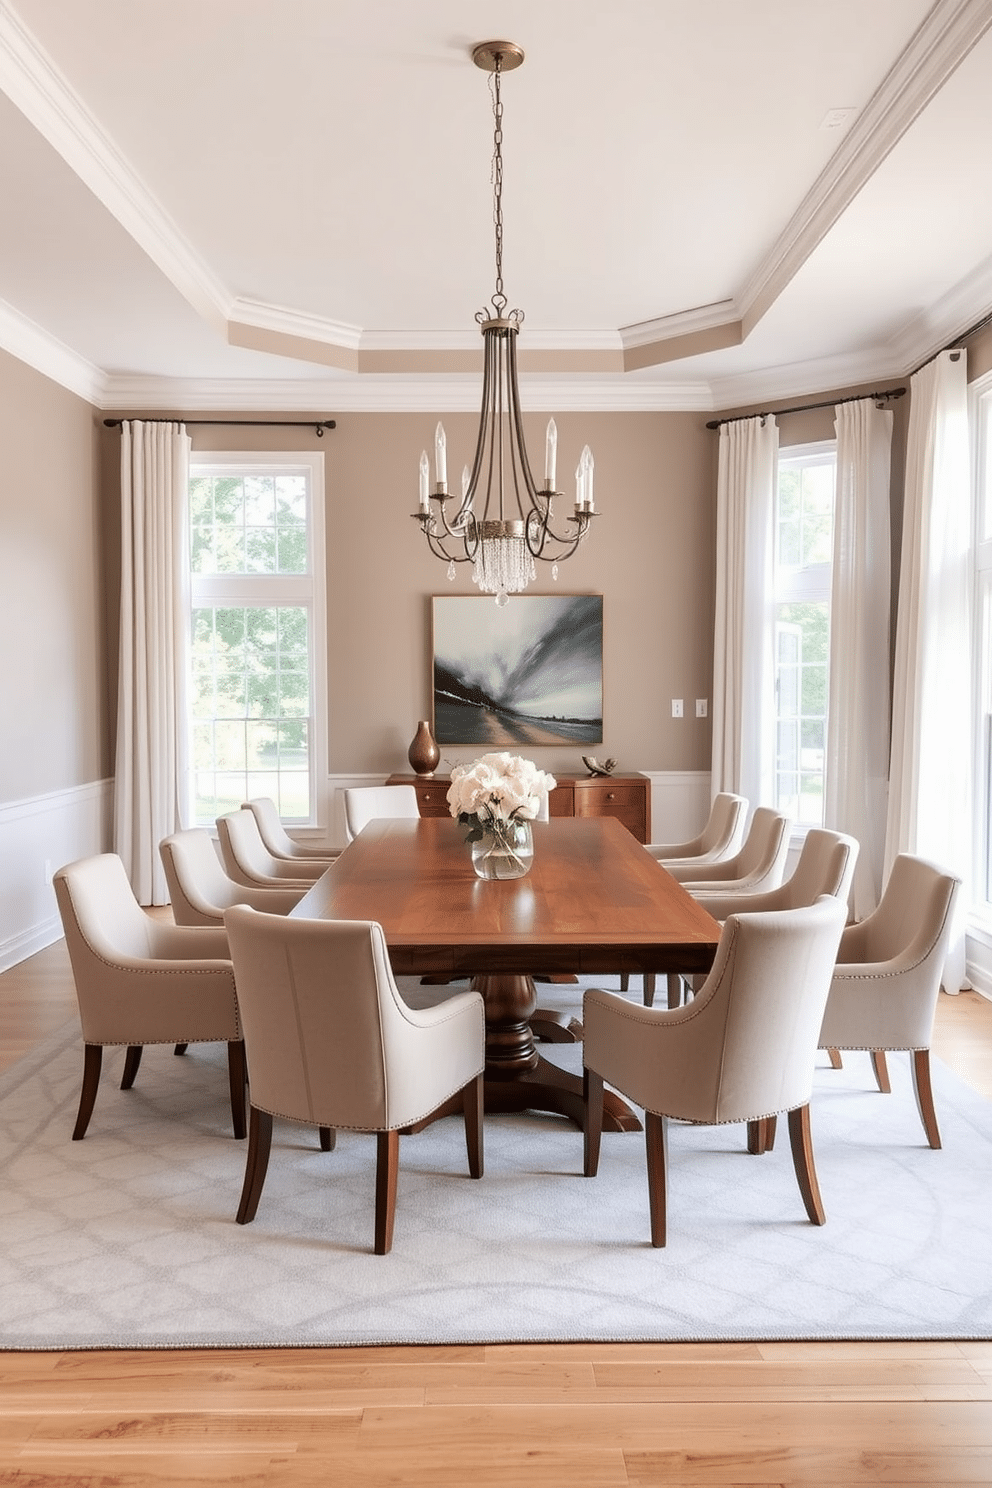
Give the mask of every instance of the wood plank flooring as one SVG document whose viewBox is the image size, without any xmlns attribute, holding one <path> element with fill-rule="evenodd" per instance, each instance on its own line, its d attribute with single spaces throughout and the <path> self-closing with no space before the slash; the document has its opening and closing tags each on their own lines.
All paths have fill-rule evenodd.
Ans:
<svg viewBox="0 0 992 1488">
<path fill-rule="evenodd" d="M 590 1345 L 32 1353 L 0 1352 L 0 1484 L 29 1488 L 165 1488 L 201 1484 L 218 1488 L 509 1488 L 616 1488 L 679 1488 L 683 1485 L 914 1485 L 992 1485 L 992 1343 L 890 1343 Z M 64 948 L 59 944 L 0 976 L 0 1068 L 6 1067 L 76 1012 Z M 992 1003 L 967 993 L 940 999 L 934 1048 L 963 1078 L 992 1099 Z"/>
</svg>

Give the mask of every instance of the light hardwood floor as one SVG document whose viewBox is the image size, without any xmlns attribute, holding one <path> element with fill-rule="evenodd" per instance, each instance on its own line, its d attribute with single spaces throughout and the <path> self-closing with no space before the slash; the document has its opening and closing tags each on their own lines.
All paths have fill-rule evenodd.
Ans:
<svg viewBox="0 0 992 1488">
<path fill-rule="evenodd" d="M 415 1488 L 581 1488 L 734 1485 L 992 1485 L 992 1343 L 700 1344 L 28 1353 L 0 1352 L 0 1485 L 85 1485 L 90 1488 L 169 1488 L 173 1485 L 228 1485 L 232 1488 L 360 1488 L 400 1484 Z M 76 1012 L 64 951 L 60 944 L 0 977 L 0 1067 L 6 1067 Z M 968 1082 L 992 1099 L 992 1003 L 964 994 L 940 999 L 934 1049 Z"/>
</svg>

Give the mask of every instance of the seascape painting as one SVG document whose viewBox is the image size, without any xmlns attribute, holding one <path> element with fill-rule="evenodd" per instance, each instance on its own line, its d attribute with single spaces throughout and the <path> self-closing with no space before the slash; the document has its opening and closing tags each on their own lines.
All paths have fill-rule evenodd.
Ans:
<svg viewBox="0 0 992 1488">
<path fill-rule="evenodd" d="M 436 596 L 433 601 L 433 729 L 438 745 L 477 745 L 489 750 L 521 746 L 602 743 L 602 711 L 603 600 L 601 595 L 511 596 L 505 606 L 498 607 L 490 596 Z"/>
</svg>

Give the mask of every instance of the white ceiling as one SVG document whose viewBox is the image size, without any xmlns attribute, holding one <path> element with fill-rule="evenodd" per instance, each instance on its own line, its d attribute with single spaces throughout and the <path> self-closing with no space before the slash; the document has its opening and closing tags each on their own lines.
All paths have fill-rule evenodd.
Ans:
<svg viewBox="0 0 992 1488">
<path fill-rule="evenodd" d="M 470 61 L 474 42 L 504 36 L 525 48 L 525 65 L 504 78 L 504 275 L 510 304 L 527 312 L 519 350 L 530 405 L 710 409 L 902 376 L 992 308 L 992 202 L 987 155 L 992 132 L 992 0 L 613 0 L 378 0 L 20 0 L 0 3 L 0 344 L 106 408 L 275 408 L 474 407 L 482 343 L 474 319 L 494 291 L 489 77 Z"/>
</svg>

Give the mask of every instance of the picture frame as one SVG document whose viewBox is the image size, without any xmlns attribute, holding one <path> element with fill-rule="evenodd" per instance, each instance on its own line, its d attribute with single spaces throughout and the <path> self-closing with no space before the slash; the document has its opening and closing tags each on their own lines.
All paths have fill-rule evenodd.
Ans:
<svg viewBox="0 0 992 1488">
<path fill-rule="evenodd" d="M 512 595 L 502 607 L 487 595 L 434 595 L 432 602 L 432 690 L 433 732 L 438 744 L 476 746 L 491 750 L 602 743 L 603 737 L 603 595 L 566 595 Z"/>
</svg>

